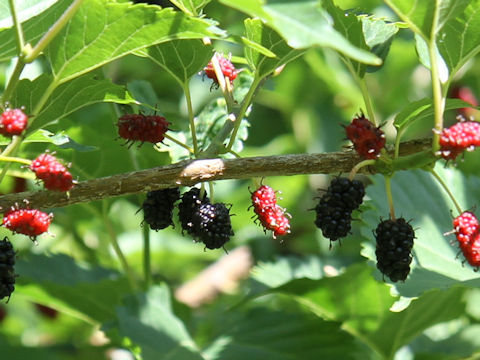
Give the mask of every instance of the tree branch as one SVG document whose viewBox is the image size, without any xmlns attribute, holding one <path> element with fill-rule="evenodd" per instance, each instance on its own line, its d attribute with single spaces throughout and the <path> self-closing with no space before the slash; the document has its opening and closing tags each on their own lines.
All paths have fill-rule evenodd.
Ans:
<svg viewBox="0 0 480 360">
<path fill-rule="evenodd" d="M 348 172 L 361 160 L 354 152 L 350 151 L 318 154 L 298 154 L 228 159 L 208 159 L 184 161 L 170 165 L 94 179 L 78 183 L 69 194 L 44 190 L 42 191 L 17 193 L 0 196 L 0 210 L 5 211 L 16 203 L 21 204 L 24 200 L 28 201 L 30 207 L 40 209 L 60 207 L 83 202 L 89 202 L 106 198 L 179 186 L 191 186 L 197 183 L 207 181 L 274 176 L 286 176 L 308 174 L 336 174 Z M 429 149 L 431 145 L 430 139 L 412 141 L 402 144 L 402 150 L 401 155 L 406 155 Z"/>
</svg>

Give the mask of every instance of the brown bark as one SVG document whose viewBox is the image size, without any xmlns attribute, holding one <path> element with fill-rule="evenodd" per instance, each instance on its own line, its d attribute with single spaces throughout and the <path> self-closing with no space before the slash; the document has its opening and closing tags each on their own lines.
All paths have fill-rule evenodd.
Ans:
<svg viewBox="0 0 480 360">
<path fill-rule="evenodd" d="M 0 196 L 0 206 L 3 211 L 16 203 L 21 204 L 24 200 L 28 201 L 30 207 L 40 209 L 60 207 L 83 202 L 88 202 L 118 196 L 161 189 L 162 188 L 178 186 L 191 186 L 197 183 L 207 181 L 275 176 L 286 176 L 308 174 L 336 174 L 349 172 L 361 159 L 352 151 L 315 154 L 297 154 L 230 159 L 208 159 L 185 161 L 165 166 L 121 174 L 80 182 L 68 194 L 50 191 L 24 192 Z M 407 142 L 401 145 L 401 155 L 411 154 L 430 148 L 430 139 Z"/>
</svg>

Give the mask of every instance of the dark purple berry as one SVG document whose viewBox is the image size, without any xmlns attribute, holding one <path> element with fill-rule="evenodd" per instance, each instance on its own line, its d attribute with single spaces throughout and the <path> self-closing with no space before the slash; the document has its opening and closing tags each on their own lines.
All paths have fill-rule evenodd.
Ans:
<svg viewBox="0 0 480 360">
<path fill-rule="evenodd" d="M 144 221 L 149 225 L 152 230 L 161 230 L 173 224 L 172 218 L 174 205 L 176 201 L 180 199 L 180 194 L 179 189 L 175 187 L 148 192 L 145 200 L 142 206 L 144 213 Z"/>
<path fill-rule="evenodd" d="M 0 300 L 8 296 L 8 301 L 11 295 L 14 290 L 15 278 L 14 268 L 15 262 L 15 252 L 12 245 L 6 236 L 0 243 Z"/>
<path fill-rule="evenodd" d="M 221 203 L 212 204 L 208 203 L 204 203 L 199 206 L 197 210 L 193 215 L 193 235 L 198 238 L 199 241 L 203 242 L 208 249 L 217 249 L 223 247 L 225 243 L 229 241 L 230 237 L 234 235 L 231 225 L 229 210 L 225 204 Z"/>
<path fill-rule="evenodd" d="M 404 281 L 407 277 L 410 271 L 410 264 L 412 260 L 411 250 L 413 246 L 415 234 L 411 226 L 404 218 L 400 218 L 395 220 L 385 220 L 380 223 L 375 230 L 376 246 L 377 268 L 385 275 L 389 277 L 392 282 L 400 281 Z"/>
<path fill-rule="evenodd" d="M 200 196 L 200 189 L 193 187 L 187 192 L 182 195 L 181 201 L 178 206 L 179 211 L 178 214 L 182 229 L 182 231 L 186 231 L 188 234 L 192 235 L 194 234 L 193 221 L 192 223 L 194 213 L 195 213 L 200 205 L 204 203 L 210 203 L 209 199 L 206 195 Z"/>
</svg>

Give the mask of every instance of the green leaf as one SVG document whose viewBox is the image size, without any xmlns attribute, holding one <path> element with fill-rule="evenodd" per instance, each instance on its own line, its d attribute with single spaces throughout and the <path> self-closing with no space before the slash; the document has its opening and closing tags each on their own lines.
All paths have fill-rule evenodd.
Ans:
<svg viewBox="0 0 480 360">
<path fill-rule="evenodd" d="M 171 0 L 171 2 L 183 11 L 189 15 L 194 16 L 196 16 L 200 14 L 202 9 L 212 0 Z"/>
<path fill-rule="evenodd" d="M 56 81 L 62 83 L 95 69 L 113 60 L 147 47 L 176 39 L 196 39 L 206 37 L 216 37 L 220 35 L 219 29 L 214 27 L 212 22 L 205 19 L 193 18 L 169 8 L 161 10 L 154 6 L 147 6 L 143 4 L 119 3 L 103 0 L 85 0 L 76 14 L 50 44 L 47 49 L 47 56 L 51 64 Z"/>
<path fill-rule="evenodd" d="M 39 114 L 37 114 L 33 123 L 27 130 L 27 134 L 32 132 L 52 122 L 57 121 L 82 108 L 89 105 L 101 102 L 111 102 L 125 104 L 131 104 L 136 102 L 126 90 L 124 86 L 114 84 L 109 80 L 101 79 L 100 73 L 90 73 L 57 87 L 49 98 Z M 14 94 L 11 101 L 14 106 L 25 106 L 27 113 L 31 113 L 35 107 L 36 103 L 54 81 L 50 74 L 45 74 L 32 81 L 25 79 L 20 81 Z"/>
<path fill-rule="evenodd" d="M 142 359 L 147 360 L 162 360 L 171 359 L 194 360 L 202 360 L 203 358 L 198 351 L 195 344 L 186 329 L 184 325 L 175 315 L 172 311 L 172 307 L 170 297 L 170 292 L 166 286 L 154 286 L 147 293 L 127 298 L 123 306 L 115 307 L 116 318 L 114 323 L 106 324 L 104 330 L 114 329 L 120 333 L 120 335 L 130 338 L 135 344 L 141 348 Z"/>
<path fill-rule="evenodd" d="M 391 44 L 395 36 L 399 29 L 398 25 L 395 23 L 390 23 L 372 16 L 361 16 L 360 19 L 362 23 L 362 31 L 366 44 L 370 51 L 382 59 L 382 65 L 387 57 Z M 366 66 L 366 72 L 373 72 L 379 70 L 381 66 Z"/>
<path fill-rule="evenodd" d="M 396 128 L 402 131 L 414 123 L 418 121 L 422 121 L 426 119 L 432 119 L 434 115 L 434 110 L 432 100 L 427 98 L 421 100 L 410 103 L 395 116 L 394 124 Z M 446 99 L 445 106 L 445 110 L 449 110 L 467 107 L 471 107 L 472 105 L 462 100 L 458 99 Z"/>
<path fill-rule="evenodd" d="M 415 34 L 416 46 L 417 53 L 420 61 L 426 68 L 431 69 L 430 62 L 430 58 L 428 46 L 423 38 L 417 34 Z M 448 80 L 450 75 L 449 73 L 449 69 L 443 57 L 440 53 L 436 44 L 435 43 L 435 48 L 437 65 L 440 81 L 445 84 Z"/>
<path fill-rule="evenodd" d="M 392 190 L 396 213 L 410 221 L 415 231 L 416 236 L 413 249 L 414 259 L 411 266 L 411 272 L 405 283 L 395 283 L 396 292 L 406 297 L 415 297 L 433 289 L 447 289 L 453 286 L 461 285 L 476 287 L 480 286 L 480 275 L 469 266 L 462 263 L 463 258 L 458 256 L 458 246 L 452 246 L 450 242 L 456 239 L 453 235 L 445 236 L 444 234 L 452 229 L 452 215 L 450 211 L 453 205 L 445 192 L 428 172 L 417 170 L 396 172 L 392 180 Z M 371 230 L 376 228 L 379 222 L 379 217 L 388 217 L 389 212 L 382 175 L 371 177 L 373 184 L 367 188 L 367 193 L 371 201 L 372 209 L 363 213 L 362 219 L 366 224 L 361 230 L 365 238 L 372 240 L 363 244 L 364 248 L 362 254 L 375 262 L 375 248 L 373 236 Z M 435 170 L 453 192 L 462 209 L 469 209 L 475 205 L 475 201 L 480 195 L 480 179 L 472 177 L 466 178 L 460 171 L 453 169 L 444 170 L 444 164 L 436 164 Z M 375 270 L 376 277 L 382 279 L 381 274 Z"/>
<path fill-rule="evenodd" d="M 25 138 L 24 143 L 50 143 L 56 145 L 60 148 L 65 149 L 72 149 L 81 152 L 87 152 L 91 151 L 98 150 L 98 147 L 94 146 L 89 146 L 80 144 L 76 142 L 72 139 L 66 134 L 62 131 L 56 134 L 49 131 L 43 129 L 39 129 L 31 134 Z"/>
<path fill-rule="evenodd" d="M 247 19 L 244 21 L 245 27 L 245 34 L 249 44 L 258 44 L 263 49 L 267 49 L 273 56 L 266 55 L 264 51 L 259 51 L 258 47 L 252 46 L 245 47 L 245 56 L 249 64 L 261 78 L 271 74 L 275 69 L 293 60 L 304 53 L 302 51 L 293 49 L 274 31 L 270 28 L 264 25 L 260 19 Z"/>
<path fill-rule="evenodd" d="M 462 298 L 466 292 L 466 288 L 453 288 L 448 291 L 432 291 L 415 300 L 413 300 L 408 308 L 400 312 L 388 312 L 383 319 L 379 327 L 373 332 L 368 335 L 369 341 L 375 344 L 377 350 L 384 354 L 385 358 L 393 358 L 393 356 L 399 348 L 409 343 L 427 329 L 436 324 L 455 319 L 461 316 L 464 312 L 465 304 Z"/>
<path fill-rule="evenodd" d="M 465 305 L 461 299 L 466 290 L 462 288 L 456 288 L 449 291 L 437 291 L 428 293 L 417 300 L 412 301 L 409 307 L 401 312 L 392 312 L 388 309 L 393 305 L 394 298 L 390 296 L 388 287 L 373 278 L 370 269 L 364 264 L 357 264 L 348 268 L 346 272 L 340 276 L 315 280 L 306 279 L 294 280 L 276 290 L 280 292 L 294 295 L 298 301 L 310 308 L 315 314 L 329 319 L 343 322 L 343 327 L 355 334 L 362 334 L 362 339 L 386 358 L 391 358 L 399 348 L 408 343 L 426 329 L 437 323 L 453 319 L 463 313 Z"/>
<path fill-rule="evenodd" d="M 147 56 L 153 61 L 164 69 L 178 81 L 181 86 L 186 86 L 191 77 L 197 74 L 205 66 L 212 56 L 212 48 L 204 44 L 201 40 L 193 39 L 194 40 L 187 39 L 185 40 L 174 40 L 162 44 L 156 45 L 140 51 L 142 55 Z"/>
<path fill-rule="evenodd" d="M 130 291 L 127 281 L 114 271 L 99 267 L 89 267 L 76 263 L 74 259 L 66 255 L 60 254 L 50 256 L 29 254 L 18 259 L 16 265 L 16 272 L 19 276 L 18 281 L 18 293 L 29 298 L 33 301 L 48 305 L 89 321 L 103 322 L 115 316 L 114 308 L 115 304 L 119 304 L 122 297 Z"/>
<path fill-rule="evenodd" d="M 15 7 L 19 21 L 22 23 L 31 18 L 40 14 L 54 4 L 60 0 L 23 0 L 15 2 Z M 12 18 L 10 12 L 9 0 L 0 0 L 0 29 L 12 27 L 13 23 Z"/>
<path fill-rule="evenodd" d="M 463 65 L 480 51 L 480 0 L 470 1 L 464 12 L 457 17 L 450 19 L 445 25 L 438 37 L 437 46 L 445 61 L 450 71 L 450 76 L 453 77 Z"/>
<path fill-rule="evenodd" d="M 22 26 L 24 33 L 25 42 L 34 45 L 40 39 L 62 14 L 68 7 L 71 3 L 71 0 L 59 0 L 52 6 L 38 15 L 28 20 L 22 24 Z M 0 61 L 6 61 L 17 55 L 15 28 L 10 28 L 0 32 Z M 16 4 L 21 3 L 16 0 Z M 22 4 L 25 1 L 21 1 Z"/>
<path fill-rule="evenodd" d="M 397 14 L 402 20 L 406 22 L 413 31 L 421 36 L 426 40 L 435 38 L 437 34 L 448 21 L 458 15 L 470 2 L 470 0 L 428 0 L 424 1 L 410 0 L 384 0 Z"/>
<path fill-rule="evenodd" d="M 220 332 L 222 334 L 204 353 L 210 359 L 246 360 L 244 359 L 257 360 L 271 359 L 280 360 L 294 360 L 317 359 L 341 360 L 367 358 L 369 353 L 350 335 L 341 328 L 339 322 L 325 321 L 311 314 L 299 311 L 295 312 L 277 311 L 265 307 L 257 307 L 250 310 L 241 318 L 233 322 L 227 320 Z"/>
<path fill-rule="evenodd" d="M 240 0 L 220 0 L 226 5 L 230 6 L 246 13 L 253 17 L 257 17 L 261 19 L 285 39 L 290 47 L 297 49 L 304 49 L 314 46 L 318 46 L 332 48 L 349 57 L 363 63 L 374 65 L 381 65 L 381 60 L 373 54 L 352 44 L 350 41 L 334 29 L 332 19 L 325 9 L 322 8 L 317 1 L 302 0 L 300 1 L 272 1 L 250 0 L 246 1 Z"/>
</svg>

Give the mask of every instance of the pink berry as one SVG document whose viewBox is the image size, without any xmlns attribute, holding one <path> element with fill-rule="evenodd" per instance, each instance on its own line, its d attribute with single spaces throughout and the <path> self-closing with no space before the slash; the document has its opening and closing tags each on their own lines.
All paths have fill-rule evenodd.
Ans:
<svg viewBox="0 0 480 360">
<path fill-rule="evenodd" d="M 235 68 L 233 64 L 226 58 L 222 56 L 218 55 L 217 58 L 222 72 L 225 78 L 228 78 L 231 84 L 236 78 L 239 72 Z M 214 81 L 218 86 L 218 81 L 217 76 L 214 69 L 212 61 L 210 61 L 204 69 L 206 76 Z"/>
<path fill-rule="evenodd" d="M 164 141 L 165 134 L 168 130 L 169 122 L 163 117 L 155 115 L 131 114 L 126 114 L 119 118 L 117 123 L 119 136 L 127 140 L 127 143 L 136 141 L 156 143 Z"/>
<path fill-rule="evenodd" d="M 45 153 L 40 155 L 34 160 L 30 166 L 30 169 L 36 174 L 37 178 L 43 181 L 46 189 L 57 191 L 69 191 L 74 185 L 72 176 L 65 166 L 63 165 L 52 155 Z"/>
<path fill-rule="evenodd" d="M 440 155 L 447 160 L 453 160 L 465 150 L 471 150 L 480 145 L 480 123 L 475 121 L 461 121 L 448 128 L 444 128 L 440 136 L 439 142 L 440 146 Z"/>
<path fill-rule="evenodd" d="M 29 236 L 34 239 L 37 236 L 45 232 L 47 232 L 53 216 L 45 213 L 36 209 L 14 209 L 5 213 L 3 219 L 3 223 L 2 225 L 13 232 L 23 234 Z"/>
<path fill-rule="evenodd" d="M 0 134 L 9 137 L 15 135 L 20 135 L 26 128 L 28 124 L 28 118 L 21 109 L 8 109 L 2 113 L 0 120 Z"/>
<path fill-rule="evenodd" d="M 258 217 L 258 219 L 265 230 L 271 230 L 273 233 L 273 237 L 285 235 L 290 232 L 290 228 L 289 219 L 286 217 L 284 209 L 277 205 L 277 201 L 275 192 L 270 186 L 263 185 L 251 194 L 252 204 L 255 213 Z"/>
<path fill-rule="evenodd" d="M 383 131 L 376 127 L 362 114 L 361 115 L 353 119 L 351 124 L 345 127 L 347 138 L 352 142 L 355 149 L 359 155 L 367 159 L 375 159 L 379 157 L 381 149 L 384 148 L 386 141 Z"/>
</svg>

